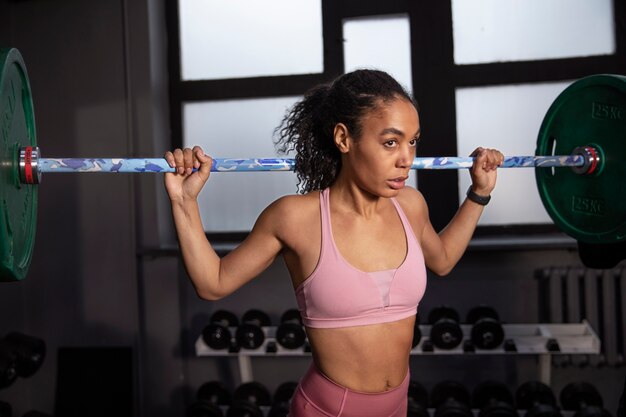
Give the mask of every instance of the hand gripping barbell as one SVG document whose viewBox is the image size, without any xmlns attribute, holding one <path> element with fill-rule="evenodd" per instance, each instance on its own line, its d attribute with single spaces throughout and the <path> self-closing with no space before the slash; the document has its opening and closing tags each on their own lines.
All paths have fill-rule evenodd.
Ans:
<svg viewBox="0 0 626 417">
<path fill-rule="evenodd" d="M 535 156 L 506 157 L 502 168 L 535 168 L 538 190 L 546 210 L 558 228 L 589 249 L 620 246 L 619 255 L 612 260 L 616 263 L 626 255 L 626 139 L 626 77 L 618 75 L 592 75 L 574 82 L 561 93 L 548 110 L 539 132 Z M 32 94 L 23 58 L 17 49 L 0 49 L 0 281 L 22 280 L 26 275 L 32 256 L 36 226 L 37 186 L 43 173 L 82 172 L 115 173 L 151 173 L 174 172 L 164 159 L 86 158 L 43 158 L 37 144 Z M 294 170 L 294 161 L 290 159 L 227 159 L 215 158 L 211 170 L 217 172 L 284 171 Z M 412 169 L 453 169 L 470 168 L 474 158 L 440 157 L 415 158 Z M 572 169 L 555 169 L 568 166 Z"/>
</svg>

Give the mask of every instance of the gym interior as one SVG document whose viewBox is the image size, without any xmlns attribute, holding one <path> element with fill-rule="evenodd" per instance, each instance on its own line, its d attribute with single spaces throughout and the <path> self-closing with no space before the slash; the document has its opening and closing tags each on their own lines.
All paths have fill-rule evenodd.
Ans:
<svg viewBox="0 0 626 417">
<path fill-rule="evenodd" d="M 592 74 L 626 74 L 626 2 L 621 0 L 533 1 L 444 0 L 428 2 L 401 0 L 212 1 L 164 0 L 79 1 L 75 0 L 0 0 L 0 48 L 17 48 L 24 58 L 32 91 L 38 144 L 46 157 L 159 157 L 174 147 L 201 144 L 211 155 L 236 158 L 275 157 L 272 135 L 283 114 L 309 88 L 358 67 L 386 69 L 412 92 L 419 104 L 423 136 L 417 156 L 467 156 L 476 145 L 499 148 L 505 155 L 534 155 L 541 123 L 552 102 L 569 84 Z M 45 342 L 45 358 L 35 372 L 0 389 L 0 401 L 11 406 L 4 416 L 184 416 L 197 400 L 198 391 L 206 382 L 219 381 L 231 394 L 242 384 L 255 380 L 272 394 L 285 382 L 298 381 L 312 360 L 306 344 L 294 329 L 285 348 L 278 335 L 283 314 L 297 305 L 284 262 L 280 258 L 255 280 L 218 302 L 199 299 L 183 268 L 162 175 L 44 175 L 38 190 L 36 237 L 30 267 L 24 280 L 0 283 L 0 338 L 17 333 Z M 547 384 L 557 399 L 567 384 L 585 382 L 597 390 L 609 415 L 616 417 L 625 382 L 626 328 L 626 262 L 599 269 L 581 263 L 577 241 L 556 226 L 541 203 L 533 168 L 499 172 L 498 186 L 463 258 L 446 278 L 428 274 L 428 288 L 419 306 L 421 336 L 410 356 L 411 377 L 429 393 L 442 381 L 455 381 L 471 392 L 487 380 L 504 384 L 513 393 L 530 380 Z M 199 199 L 206 233 L 217 253 L 226 254 L 245 238 L 259 212 L 277 196 L 296 192 L 296 179 L 289 173 L 214 174 Z M 469 184 L 469 174 L 459 171 L 413 171 L 409 184 L 419 189 L 427 200 L 433 225 L 440 231 L 454 214 Z M 227 347 L 209 346 L 211 335 L 204 336 L 215 312 L 230 311 L 240 323 L 249 310 L 258 310 L 248 324 L 262 326 L 260 345 L 249 330 L 250 347 L 237 345 L 236 325 L 227 322 L 219 331 L 230 330 Z M 474 324 L 486 318 L 505 332 L 495 347 L 477 347 L 470 336 Z M 430 332 L 442 318 L 450 327 L 463 330 L 462 340 L 450 347 Z M 576 413 L 559 402 L 558 407 L 564 417 Z M 626 120 L 623 92 L 618 116 Z M 268 415 L 272 404 L 261 404 L 262 415 Z M 571 394 L 576 404 L 584 394 Z"/>
</svg>

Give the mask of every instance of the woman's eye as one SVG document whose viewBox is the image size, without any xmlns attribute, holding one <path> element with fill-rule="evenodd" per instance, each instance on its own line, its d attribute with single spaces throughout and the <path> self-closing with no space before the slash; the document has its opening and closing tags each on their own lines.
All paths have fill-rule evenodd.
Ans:
<svg viewBox="0 0 626 417">
<path fill-rule="evenodd" d="M 395 146 L 396 142 L 395 140 L 389 140 L 385 142 L 384 141 L 384 146 L 388 147 L 392 147 Z"/>
<path fill-rule="evenodd" d="M 409 142 L 410 146 L 417 146 L 417 145 L 419 141 L 416 137 L 415 139 L 413 139 Z"/>
</svg>

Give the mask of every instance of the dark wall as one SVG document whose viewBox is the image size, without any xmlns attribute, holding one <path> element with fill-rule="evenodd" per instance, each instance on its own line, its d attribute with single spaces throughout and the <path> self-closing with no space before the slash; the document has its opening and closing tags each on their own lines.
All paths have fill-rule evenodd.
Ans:
<svg viewBox="0 0 626 417">
<path fill-rule="evenodd" d="M 213 303 L 197 299 L 180 266 L 175 251 L 166 249 L 175 243 L 168 206 L 160 176 L 132 176 L 51 175 L 44 178 L 39 190 L 39 215 L 34 258 L 29 275 L 24 282 L 0 284 L 0 332 L 23 331 L 46 339 L 49 355 L 42 369 L 29 380 L 20 380 L 0 393 L 0 400 L 12 402 L 16 416 L 32 408 L 51 413 L 54 409 L 57 369 L 56 352 L 59 347 L 129 346 L 133 353 L 135 416 L 180 416 L 201 382 L 218 377 L 232 385 L 239 383 L 237 358 L 195 358 L 193 345 L 211 312 L 224 307 L 239 313 L 253 307 L 266 309 L 276 321 L 283 311 L 296 305 L 284 265 L 279 261 L 249 285 L 227 298 Z M 24 56 L 33 89 L 39 144 L 45 156 L 157 156 L 170 146 L 168 97 L 167 44 L 163 2 L 154 0 L 113 2 L 66 0 L 0 1 L 0 45 L 17 47 Z M 484 302 L 494 305 L 507 322 L 537 322 L 539 289 L 533 273 L 538 268 L 581 264 L 570 247 L 548 249 L 470 250 L 449 278 L 429 278 L 428 290 L 421 307 L 424 311 L 441 304 L 453 305 L 463 313 L 473 306 Z M 512 359 L 445 357 L 412 357 L 412 374 L 429 386 L 446 377 L 458 378 L 470 385 L 487 376 L 514 383 L 537 376 L 537 358 Z M 623 379 L 623 368 L 553 369 L 553 378 L 556 389 L 571 379 L 590 379 L 602 387 L 607 407 L 614 412 Z M 253 361 L 254 374 L 271 388 L 288 379 L 298 380 L 308 365 L 309 358 L 280 359 L 260 358 Z"/>
<path fill-rule="evenodd" d="M 33 408 L 52 413 L 54 405 L 57 348 L 71 346 L 125 346 L 133 349 L 134 376 L 139 380 L 143 296 L 139 293 L 137 246 L 157 242 L 160 231 L 156 224 L 158 194 L 162 187 L 158 177 L 137 179 L 127 176 L 56 175 L 44 178 L 39 190 L 38 225 L 33 260 L 28 277 L 22 282 L 3 284 L 0 293 L 3 312 L 0 318 L 0 331 L 4 333 L 15 330 L 42 337 L 48 344 L 48 357 L 42 369 L 29 380 L 19 380 L 12 386 L 0 392 L 0 398 L 12 402 L 16 414 Z M 79 157 L 152 155 L 157 142 L 168 136 L 167 119 L 157 115 L 166 107 L 166 73 L 158 63 L 166 51 L 151 51 L 151 36 L 158 43 L 164 31 L 149 27 L 149 19 L 159 20 L 159 2 L 88 2 L 64 0 L 60 1 L 0 1 L 0 45 L 19 49 L 25 60 L 33 93 L 39 145 L 44 156 Z M 143 406 L 139 401 L 133 406 L 140 410 Z"/>
</svg>

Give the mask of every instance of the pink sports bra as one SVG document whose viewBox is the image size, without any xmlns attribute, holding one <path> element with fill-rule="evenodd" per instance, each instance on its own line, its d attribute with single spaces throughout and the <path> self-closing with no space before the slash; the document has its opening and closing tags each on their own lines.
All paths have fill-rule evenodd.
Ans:
<svg viewBox="0 0 626 417">
<path fill-rule="evenodd" d="M 316 328 L 335 328 L 383 323 L 400 320 L 416 314 L 417 306 L 425 291 L 426 285 L 426 272 L 422 250 L 402 209 L 395 199 L 391 199 L 402 222 L 407 242 L 407 254 L 402 264 L 396 269 L 371 272 L 364 272 L 350 265 L 337 250 L 332 234 L 329 204 L 329 190 L 325 189 L 320 194 L 321 228 L 321 244 L 320 255 L 317 266 L 310 276 L 295 289 L 298 306 L 305 326 Z"/>
</svg>

